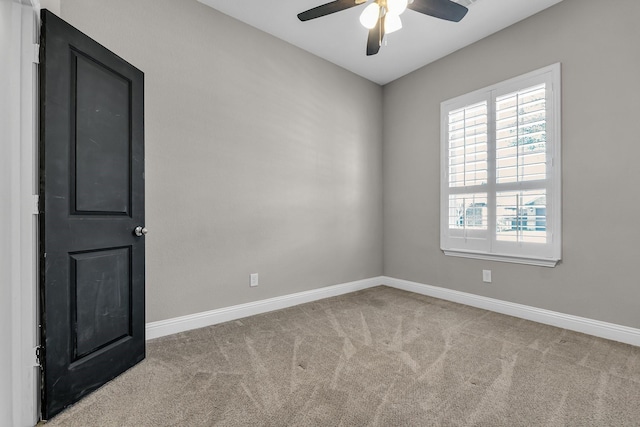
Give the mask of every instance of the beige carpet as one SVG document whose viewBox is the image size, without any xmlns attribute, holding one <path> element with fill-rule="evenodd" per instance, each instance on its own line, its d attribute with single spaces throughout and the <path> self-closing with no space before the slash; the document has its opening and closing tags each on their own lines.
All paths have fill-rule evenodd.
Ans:
<svg viewBox="0 0 640 427">
<path fill-rule="evenodd" d="M 640 348 L 631 346 L 385 287 L 376 288 L 150 341 L 146 360 L 50 421 L 47 426 L 473 426 L 640 426 Z"/>
</svg>

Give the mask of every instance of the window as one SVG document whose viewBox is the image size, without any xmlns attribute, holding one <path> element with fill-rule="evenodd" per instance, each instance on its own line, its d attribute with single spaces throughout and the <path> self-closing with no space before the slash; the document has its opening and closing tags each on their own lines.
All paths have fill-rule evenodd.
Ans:
<svg viewBox="0 0 640 427">
<path fill-rule="evenodd" d="M 442 172 L 441 195 L 441 248 L 448 255 L 555 267 L 561 256 L 561 200 L 560 63 L 550 66 L 504 82 L 441 103 L 441 168 Z"/>
</svg>

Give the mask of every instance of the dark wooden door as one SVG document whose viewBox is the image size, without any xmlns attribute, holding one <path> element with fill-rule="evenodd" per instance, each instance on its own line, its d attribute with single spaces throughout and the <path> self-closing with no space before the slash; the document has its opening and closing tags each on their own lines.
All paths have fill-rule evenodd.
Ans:
<svg viewBox="0 0 640 427">
<path fill-rule="evenodd" d="M 48 11 L 42 10 L 40 86 L 41 124 L 40 136 L 41 258 L 41 312 L 43 357 L 42 416 L 47 419 L 142 360 L 145 355 L 144 290 L 144 234 L 135 232 L 136 226 L 144 227 L 144 139 L 143 96 L 144 76 L 142 72 Z"/>
</svg>

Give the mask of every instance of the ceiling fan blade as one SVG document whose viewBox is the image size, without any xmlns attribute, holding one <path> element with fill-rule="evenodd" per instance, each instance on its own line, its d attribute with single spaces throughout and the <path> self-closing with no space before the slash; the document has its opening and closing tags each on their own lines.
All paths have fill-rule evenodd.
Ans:
<svg viewBox="0 0 640 427">
<path fill-rule="evenodd" d="M 332 2 L 324 4 L 300 13 L 297 15 L 300 21 L 305 21 L 317 18 L 324 16 L 347 9 L 364 3 L 364 1 L 352 0 L 337 0 Z"/>
<path fill-rule="evenodd" d="M 466 7 L 449 0 L 415 0 L 407 6 L 408 8 L 421 13 L 449 21 L 458 22 L 465 16 L 468 11 Z"/>
<path fill-rule="evenodd" d="M 384 17 L 381 12 L 381 14 L 375 27 L 369 31 L 368 35 L 367 46 L 367 56 L 375 55 L 379 52 L 385 32 L 384 29 Z"/>
</svg>

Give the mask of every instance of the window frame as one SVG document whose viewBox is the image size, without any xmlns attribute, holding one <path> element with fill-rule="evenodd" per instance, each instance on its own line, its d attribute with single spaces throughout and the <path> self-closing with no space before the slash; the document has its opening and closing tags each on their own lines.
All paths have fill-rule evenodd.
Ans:
<svg viewBox="0 0 640 427">
<path fill-rule="evenodd" d="M 561 199 L 561 64 L 557 63 L 522 75 L 442 102 L 441 107 L 441 152 L 440 245 L 445 255 L 469 258 L 553 267 L 561 260 Z M 496 179 L 496 98 L 533 87 L 542 83 L 546 85 L 545 145 L 546 161 L 546 176 L 544 180 L 530 181 L 519 181 L 511 183 L 498 183 Z M 487 102 L 487 183 L 482 185 L 449 187 L 449 112 L 477 104 Z M 498 240 L 496 225 L 497 212 L 496 203 L 497 194 L 503 191 L 545 190 L 546 199 L 545 224 L 546 243 L 507 242 Z M 487 230 L 475 230 L 462 236 L 457 229 L 449 229 L 449 196 L 458 194 L 486 194 L 487 204 Z"/>
</svg>

